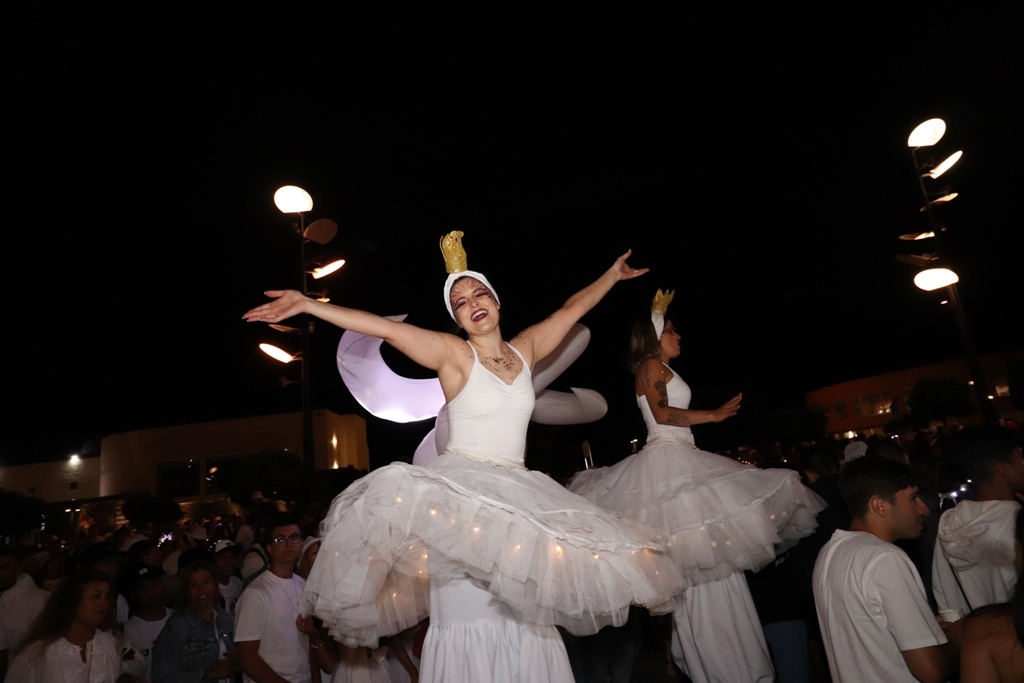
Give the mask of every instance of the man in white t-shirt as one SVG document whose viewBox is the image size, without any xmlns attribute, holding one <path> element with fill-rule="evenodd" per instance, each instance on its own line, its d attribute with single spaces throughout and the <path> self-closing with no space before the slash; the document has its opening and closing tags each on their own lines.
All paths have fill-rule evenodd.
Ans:
<svg viewBox="0 0 1024 683">
<path fill-rule="evenodd" d="M 270 557 L 268 567 L 243 590 L 236 606 L 235 625 L 235 639 L 245 683 L 311 683 L 310 638 L 298 629 L 297 623 L 302 613 L 302 597 L 305 581 L 293 572 L 299 558 L 304 538 L 297 524 L 286 518 L 275 520 L 269 529 L 269 539 L 265 546 Z"/>
<path fill-rule="evenodd" d="M 850 531 L 837 530 L 818 555 L 813 574 L 815 603 L 833 683 L 840 683 L 946 681 L 956 673 L 961 622 L 955 625 L 940 624 L 929 606 L 920 576 L 909 557 L 894 544 L 895 540 L 919 537 L 928 509 L 913 483 L 913 474 L 907 465 L 882 458 L 862 457 L 846 465 L 841 475 L 841 491 L 851 516 Z M 947 643 L 947 634 L 954 644 Z"/>
</svg>

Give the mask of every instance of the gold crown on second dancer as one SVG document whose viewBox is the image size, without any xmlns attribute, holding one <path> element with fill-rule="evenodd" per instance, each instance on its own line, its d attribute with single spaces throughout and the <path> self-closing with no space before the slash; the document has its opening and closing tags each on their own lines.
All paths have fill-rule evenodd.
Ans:
<svg viewBox="0 0 1024 683">
<path fill-rule="evenodd" d="M 674 290 L 666 291 L 664 292 L 660 289 L 658 289 L 653 300 L 651 310 L 652 313 L 666 313 L 667 309 L 674 297 Z"/>
<path fill-rule="evenodd" d="M 449 274 L 459 273 L 468 270 L 467 254 L 461 243 L 461 239 L 465 234 L 461 231 L 453 231 L 448 234 L 441 237 L 440 242 L 440 247 L 445 261 L 446 271 Z"/>
</svg>

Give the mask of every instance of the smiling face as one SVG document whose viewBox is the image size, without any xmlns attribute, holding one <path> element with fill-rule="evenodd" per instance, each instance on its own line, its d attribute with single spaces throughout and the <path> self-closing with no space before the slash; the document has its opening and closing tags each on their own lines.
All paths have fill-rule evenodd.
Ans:
<svg viewBox="0 0 1024 683">
<path fill-rule="evenodd" d="M 450 301 L 455 319 L 458 325 L 469 332 L 487 331 L 498 325 L 499 316 L 497 312 L 500 308 L 490 290 L 480 281 L 471 277 L 465 277 L 455 282 L 452 286 L 450 292 Z"/>
<path fill-rule="evenodd" d="M 676 358 L 681 354 L 680 335 L 676 331 L 672 320 L 666 320 L 664 326 L 662 334 L 660 338 L 660 343 L 663 356 L 669 359 Z"/>
<path fill-rule="evenodd" d="M 218 553 L 214 556 L 214 566 L 217 572 L 218 578 L 222 583 L 226 583 L 236 570 L 238 566 L 238 554 L 232 548 Z"/>
<path fill-rule="evenodd" d="M 112 598 L 111 587 L 107 581 L 98 581 L 85 584 L 82 594 L 75 613 L 75 621 L 88 628 L 95 629 L 103 625 L 110 607 Z"/>
<path fill-rule="evenodd" d="M 200 614 L 208 614 L 213 608 L 217 595 L 217 582 L 211 573 L 205 569 L 198 569 L 185 577 L 185 587 L 186 597 L 190 605 Z"/>
</svg>

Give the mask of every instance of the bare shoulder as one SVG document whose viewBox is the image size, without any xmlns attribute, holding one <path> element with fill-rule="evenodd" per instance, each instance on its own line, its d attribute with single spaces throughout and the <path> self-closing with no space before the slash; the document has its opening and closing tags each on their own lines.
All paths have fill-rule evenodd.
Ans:
<svg viewBox="0 0 1024 683">
<path fill-rule="evenodd" d="M 637 368 L 636 374 L 638 378 L 642 376 L 663 379 L 672 375 L 669 370 L 657 357 L 650 357 L 641 362 Z"/>
<path fill-rule="evenodd" d="M 447 333 L 441 333 L 446 347 L 449 363 L 459 367 L 464 367 L 473 363 L 473 350 L 468 341 L 456 335 Z"/>
<path fill-rule="evenodd" d="M 1018 640 L 1014 629 L 1012 615 L 1008 609 L 1001 609 L 968 617 L 961 640 L 961 674 L 964 681 L 998 680 L 1003 681 L 1024 681 L 1024 650 Z"/>
<path fill-rule="evenodd" d="M 1012 616 L 1008 610 L 999 610 L 980 614 L 976 614 L 968 617 L 964 627 L 962 642 L 965 646 L 968 642 L 978 642 L 1003 638 L 1009 638 L 1015 641 L 1016 637 L 1013 625 Z"/>
<path fill-rule="evenodd" d="M 658 358 L 652 357 L 641 362 L 637 367 L 635 375 L 637 392 L 642 393 L 658 382 L 664 383 L 669 373 L 665 365 Z"/>
</svg>

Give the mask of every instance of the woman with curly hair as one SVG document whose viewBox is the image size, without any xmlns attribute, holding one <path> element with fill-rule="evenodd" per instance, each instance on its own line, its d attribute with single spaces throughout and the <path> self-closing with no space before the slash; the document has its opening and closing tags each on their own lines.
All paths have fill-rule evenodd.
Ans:
<svg viewBox="0 0 1024 683">
<path fill-rule="evenodd" d="M 83 572 L 64 580 L 48 600 L 44 609 L 24 638 L 22 648 L 9 667 L 5 680 L 20 683 L 114 683 L 123 672 L 139 676 L 143 674 L 145 663 L 121 632 L 113 630 L 112 605 L 113 589 L 110 579 L 104 574 L 97 572 Z"/>
</svg>

